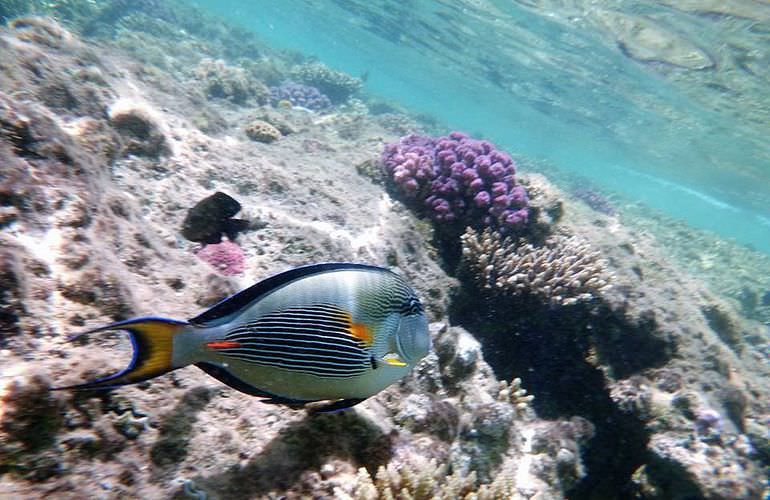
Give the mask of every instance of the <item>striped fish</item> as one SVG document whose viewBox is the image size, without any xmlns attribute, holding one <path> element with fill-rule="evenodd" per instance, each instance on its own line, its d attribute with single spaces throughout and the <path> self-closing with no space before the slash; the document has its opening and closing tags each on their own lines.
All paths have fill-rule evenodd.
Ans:
<svg viewBox="0 0 770 500">
<path fill-rule="evenodd" d="M 129 331 L 134 353 L 131 363 L 121 372 L 95 381 L 59 389 L 109 389 L 154 378 L 175 369 L 193 364 L 234 389 L 262 398 L 265 402 L 299 407 L 323 401 L 314 411 L 332 411 L 350 407 L 375 394 L 409 372 L 430 349 L 430 337 L 422 305 L 412 289 L 399 275 L 380 267 L 347 263 L 325 263 L 296 268 L 271 277 L 226 299 L 187 322 L 151 317 L 130 319 L 87 331 L 77 336 L 112 330 Z"/>
</svg>

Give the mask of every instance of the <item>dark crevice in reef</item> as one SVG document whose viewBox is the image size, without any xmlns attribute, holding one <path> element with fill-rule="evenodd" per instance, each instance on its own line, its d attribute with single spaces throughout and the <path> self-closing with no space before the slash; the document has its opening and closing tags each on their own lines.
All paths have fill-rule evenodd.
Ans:
<svg viewBox="0 0 770 500">
<path fill-rule="evenodd" d="M 453 302 L 451 320 L 472 332 L 481 343 L 485 358 L 499 378 L 507 380 L 520 376 L 525 388 L 535 396 L 534 407 L 540 418 L 557 418 L 578 415 L 595 424 L 596 432 L 582 452 L 588 474 L 567 494 L 571 499 L 620 498 L 631 496 L 631 474 L 646 461 L 649 436 L 642 421 L 618 408 L 611 399 L 604 372 L 596 365 L 608 366 L 616 377 L 626 377 L 643 369 L 663 364 L 672 354 L 665 341 L 655 337 L 656 323 L 653 317 L 638 319 L 632 323 L 623 315 L 601 306 L 592 308 L 581 306 L 550 308 L 538 301 L 524 297 L 519 299 L 481 297 L 460 293 Z"/>
</svg>

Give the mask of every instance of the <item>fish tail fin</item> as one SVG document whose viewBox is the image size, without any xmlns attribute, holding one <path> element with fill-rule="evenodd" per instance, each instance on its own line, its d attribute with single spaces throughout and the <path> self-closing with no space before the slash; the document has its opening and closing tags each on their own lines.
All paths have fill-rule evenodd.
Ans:
<svg viewBox="0 0 770 500">
<path fill-rule="evenodd" d="M 92 333 L 116 330 L 125 330 L 129 332 L 133 350 L 133 357 L 129 365 L 118 373 L 86 383 L 63 387 L 54 388 L 54 390 L 70 389 L 75 390 L 85 390 L 108 389 L 120 386 L 139 382 L 159 376 L 179 367 L 172 365 L 173 351 L 173 338 L 186 327 L 189 323 L 163 318 L 144 317 L 126 320 L 83 332 L 70 338 L 70 341 Z"/>
</svg>

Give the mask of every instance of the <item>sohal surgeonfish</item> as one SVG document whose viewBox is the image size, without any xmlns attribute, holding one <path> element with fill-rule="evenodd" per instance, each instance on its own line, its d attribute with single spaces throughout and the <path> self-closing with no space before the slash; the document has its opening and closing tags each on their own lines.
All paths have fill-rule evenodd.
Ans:
<svg viewBox="0 0 770 500">
<path fill-rule="evenodd" d="M 90 382 L 58 389 L 107 389 L 151 379 L 173 370 L 193 364 L 234 389 L 262 398 L 266 402 L 298 407 L 322 401 L 314 411 L 332 411 L 350 407 L 377 393 L 406 374 L 428 353 L 431 343 L 423 307 L 412 288 L 398 275 L 388 270 L 370 265 L 343 263 L 325 263 L 296 268 L 271 277 L 224 300 L 187 322 L 153 317 L 130 319 L 87 331 L 77 336 L 111 330 L 127 330 L 133 345 L 133 359 L 127 368 L 116 374 Z"/>
</svg>

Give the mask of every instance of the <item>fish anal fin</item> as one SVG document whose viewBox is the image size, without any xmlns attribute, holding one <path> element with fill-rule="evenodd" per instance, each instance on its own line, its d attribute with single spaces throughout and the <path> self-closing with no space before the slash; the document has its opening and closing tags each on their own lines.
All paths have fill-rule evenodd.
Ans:
<svg viewBox="0 0 770 500">
<path fill-rule="evenodd" d="M 366 400 L 368 398 L 352 398 L 350 399 L 344 399 L 318 405 L 309 406 L 305 407 L 313 414 L 320 413 L 328 413 L 346 410 Z"/>
<path fill-rule="evenodd" d="M 312 401 L 302 400 L 297 400 L 278 396 L 253 386 L 233 375 L 224 369 L 212 363 L 204 362 L 199 362 L 194 365 L 231 388 L 248 395 L 263 398 L 262 402 L 269 404 L 281 404 L 296 408 L 300 408 Z"/>
</svg>

